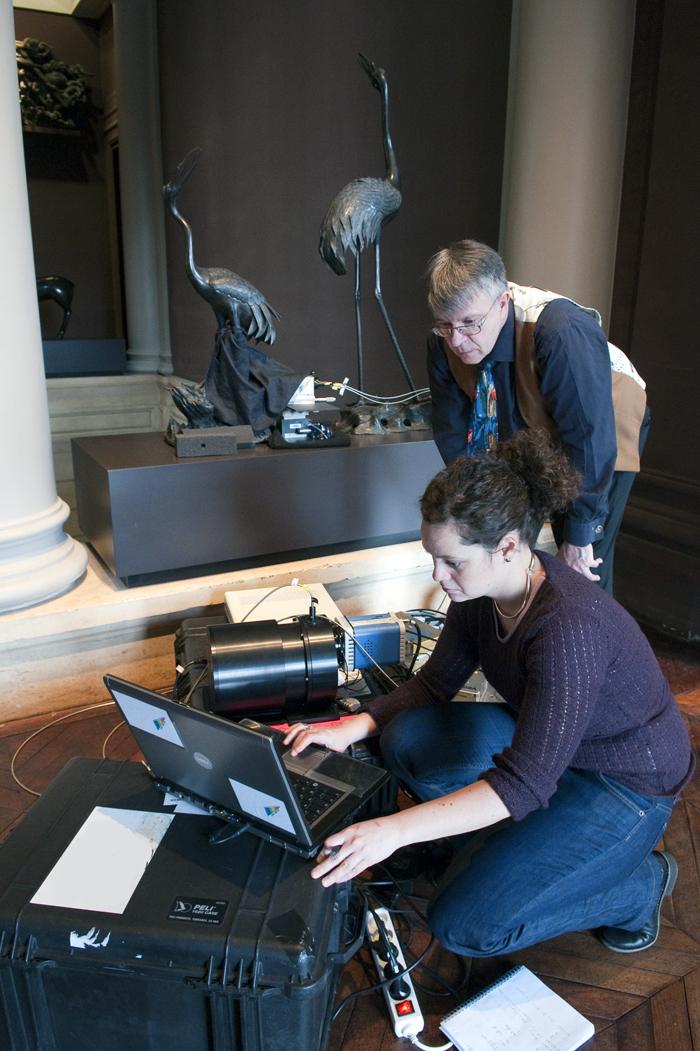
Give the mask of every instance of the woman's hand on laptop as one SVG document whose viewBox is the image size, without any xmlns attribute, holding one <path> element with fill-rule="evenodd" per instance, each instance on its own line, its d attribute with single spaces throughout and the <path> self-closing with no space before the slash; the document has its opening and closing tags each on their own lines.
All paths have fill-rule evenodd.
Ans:
<svg viewBox="0 0 700 1051">
<path fill-rule="evenodd" d="M 377 725 L 372 717 L 367 713 L 362 713 L 331 723 L 320 723 L 316 724 L 296 723 L 291 726 L 284 737 L 284 745 L 291 745 L 291 755 L 297 755 L 309 745 L 315 743 L 336 751 L 342 752 L 354 743 L 363 739 L 377 730 Z"/>
<path fill-rule="evenodd" d="M 322 884 L 326 887 L 355 878 L 366 869 L 384 860 L 402 845 L 396 824 L 391 820 L 394 815 L 390 815 L 357 823 L 329 836 L 326 840 L 322 849 L 317 856 L 315 865 L 310 874 L 315 879 L 321 879 Z"/>
</svg>

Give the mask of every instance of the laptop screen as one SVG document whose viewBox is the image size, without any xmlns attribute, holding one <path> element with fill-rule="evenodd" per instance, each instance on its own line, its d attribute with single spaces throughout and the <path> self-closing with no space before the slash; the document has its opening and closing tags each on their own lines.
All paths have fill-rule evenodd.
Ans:
<svg viewBox="0 0 700 1051">
<path fill-rule="evenodd" d="M 137 741 L 152 772 L 156 777 L 202 799 L 214 803 L 236 815 L 261 822 L 270 829 L 308 844 L 309 840 L 299 808 L 272 740 L 267 736 L 208 713 L 185 707 L 161 695 L 107 675 L 105 681 Z"/>
<path fill-rule="evenodd" d="M 388 780 L 389 774 L 379 767 L 314 745 L 295 758 L 282 754 L 280 733 L 268 727 L 254 724 L 246 726 L 184 705 L 137 685 L 107 674 L 103 679 L 128 723 L 154 777 L 197 800 L 207 801 L 209 812 L 224 819 L 251 822 L 253 831 L 309 856 L 328 834 L 348 823 L 364 801 Z"/>
</svg>

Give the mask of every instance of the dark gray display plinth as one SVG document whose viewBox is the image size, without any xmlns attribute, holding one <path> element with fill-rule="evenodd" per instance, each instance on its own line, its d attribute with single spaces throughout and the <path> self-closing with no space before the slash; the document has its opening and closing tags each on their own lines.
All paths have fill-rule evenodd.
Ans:
<svg viewBox="0 0 700 1051">
<path fill-rule="evenodd" d="M 274 450 L 263 444 L 233 455 L 182 461 L 157 433 L 77 438 L 72 441 L 78 516 L 83 532 L 112 571 L 128 584 L 144 583 L 179 571 L 252 560 L 264 562 L 278 555 L 308 557 L 332 546 L 336 550 L 416 539 L 419 529 L 418 499 L 430 478 L 443 466 L 430 433 L 377 436 L 354 437 L 349 447 Z"/>
<path fill-rule="evenodd" d="M 64 339 L 64 340 L 43 340 L 43 354 L 46 377 L 60 377 L 80 375 L 111 375 L 123 373 L 126 369 L 126 343 L 124 339 Z"/>
</svg>

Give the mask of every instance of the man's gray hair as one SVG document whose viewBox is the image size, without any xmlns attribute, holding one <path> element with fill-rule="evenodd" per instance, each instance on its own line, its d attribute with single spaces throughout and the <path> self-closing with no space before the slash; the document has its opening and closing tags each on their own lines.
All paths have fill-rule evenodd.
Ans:
<svg viewBox="0 0 700 1051">
<path fill-rule="evenodd" d="M 434 314 L 450 314 L 456 312 L 464 304 L 481 292 L 485 292 L 494 299 L 507 288 L 506 270 L 503 261 L 496 251 L 484 244 L 476 241 L 466 239 L 458 241 L 439 251 L 429 260 L 426 276 L 428 283 L 428 303 Z"/>
</svg>

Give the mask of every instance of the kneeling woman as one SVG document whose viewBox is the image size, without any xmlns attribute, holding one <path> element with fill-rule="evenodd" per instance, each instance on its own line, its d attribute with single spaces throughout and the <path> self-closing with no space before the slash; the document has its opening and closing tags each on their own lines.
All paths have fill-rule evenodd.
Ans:
<svg viewBox="0 0 700 1051">
<path fill-rule="evenodd" d="M 487 456 L 454 461 L 429 484 L 421 500 L 423 545 L 434 561 L 434 577 L 451 600 L 444 627 L 432 655 L 415 677 L 388 695 L 369 702 L 364 712 L 333 727 L 292 726 L 287 737 L 295 754 L 314 741 L 339 750 L 379 730 L 386 764 L 421 803 L 398 813 L 352 825 L 329 837 L 312 873 L 326 885 L 350 879 L 408 844 L 455 836 L 456 853 L 428 909 L 431 928 L 443 945 L 457 953 L 475 957 L 510 952 L 569 931 L 596 928 L 608 948 L 629 953 L 649 947 L 658 936 L 661 899 L 672 891 L 678 869 L 671 854 L 654 850 L 680 791 L 691 777 L 694 761 L 684 723 L 648 643 L 635 622 L 613 598 L 560 561 L 533 549 L 540 523 L 574 497 L 578 481 L 563 453 L 554 449 L 543 434 L 522 431 Z M 478 665 L 506 704 L 451 702 Z"/>
</svg>

